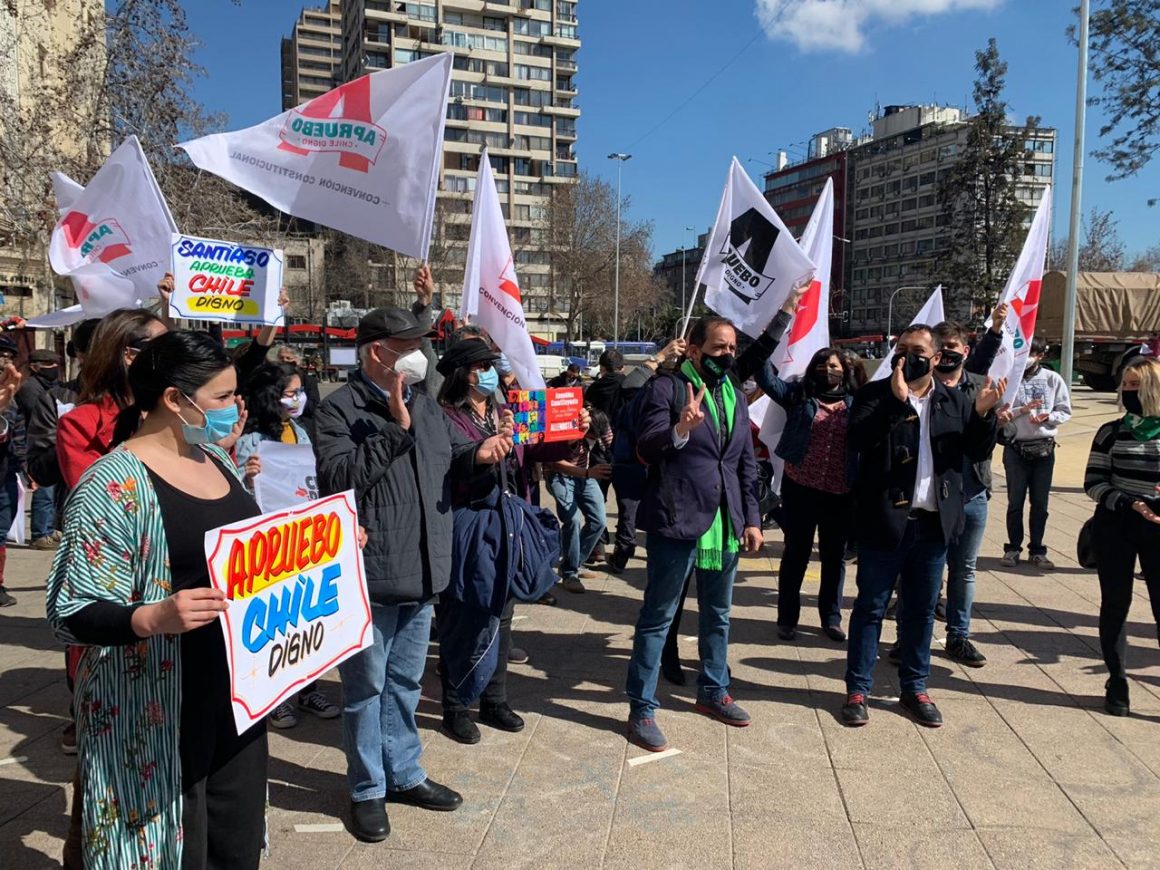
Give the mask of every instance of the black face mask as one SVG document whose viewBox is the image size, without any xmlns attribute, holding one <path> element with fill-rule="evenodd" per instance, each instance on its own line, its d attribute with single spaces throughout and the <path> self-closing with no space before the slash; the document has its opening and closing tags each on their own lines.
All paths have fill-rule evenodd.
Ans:
<svg viewBox="0 0 1160 870">
<path fill-rule="evenodd" d="M 37 371 L 36 374 L 45 381 L 53 382 L 58 380 L 59 376 L 59 368 L 55 367 L 43 368 Z"/>
<path fill-rule="evenodd" d="M 1124 407 L 1127 412 L 1139 416 L 1144 416 L 1143 406 L 1138 394 L 1138 390 L 1122 390 L 1121 395 L 1122 402 Z"/>
<path fill-rule="evenodd" d="M 942 350 L 940 360 L 936 368 L 939 372 L 946 373 L 952 373 L 962 366 L 965 358 L 964 353 L 948 350 Z"/>
<path fill-rule="evenodd" d="M 921 356 L 914 352 L 905 353 L 899 352 L 892 359 L 892 371 L 896 368 L 899 360 L 904 358 L 905 362 L 903 372 L 905 380 L 910 383 L 926 376 L 930 371 L 931 366 L 930 359 Z"/>
<path fill-rule="evenodd" d="M 828 369 L 816 369 L 809 374 L 813 393 L 818 397 L 829 398 L 840 398 L 846 394 L 846 388 L 842 372 L 835 372 Z"/>
<path fill-rule="evenodd" d="M 702 355 L 701 360 L 701 365 L 706 381 L 713 385 L 717 384 L 724 380 L 734 366 L 734 355 L 730 353 L 723 353 L 714 356 Z"/>
</svg>

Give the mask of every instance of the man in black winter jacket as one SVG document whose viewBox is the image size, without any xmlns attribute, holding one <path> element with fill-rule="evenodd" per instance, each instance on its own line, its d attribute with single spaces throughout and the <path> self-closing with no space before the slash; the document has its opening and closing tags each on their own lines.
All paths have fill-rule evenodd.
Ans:
<svg viewBox="0 0 1160 870">
<path fill-rule="evenodd" d="M 460 794 L 429 779 L 420 764 L 421 747 L 416 718 L 429 639 L 434 598 L 449 585 L 452 547 L 452 479 L 469 477 L 476 464 L 495 464 L 512 449 L 510 416 L 501 422 L 498 434 L 476 445 L 456 431 L 433 397 L 417 387 L 426 377 L 427 360 L 420 347 L 429 329 L 403 308 L 380 308 L 366 314 L 359 325 L 356 338 L 361 368 L 317 409 L 315 447 L 320 493 L 326 495 L 353 489 L 367 540 L 363 555 L 368 591 L 372 604 L 373 638 L 371 645 L 339 666 L 344 690 L 344 730 L 352 804 L 352 831 L 359 840 L 379 842 L 390 834 L 384 800 L 436 810 L 453 810 L 463 802 Z"/>
<path fill-rule="evenodd" d="M 898 339 L 891 377 L 868 384 L 857 393 L 851 411 L 849 438 L 859 457 L 859 476 L 855 486 L 858 545 L 858 595 L 850 618 L 846 702 L 841 715 L 846 725 L 864 725 L 868 720 L 866 700 L 872 687 L 882 619 L 897 578 L 904 604 L 899 626 L 901 703 L 923 726 L 938 727 L 943 718 L 927 694 L 933 617 L 949 543 L 961 533 L 964 522 L 964 472 L 967 462 L 981 461 L 991 453 L 996 439 L 995 409 L 1007 384 L 987 382 L 972 401 L 960 389 L 949 389 L 931 375 L 941 360 L 941 344 L 929 325 L 909 327 Z"/>
</svg>

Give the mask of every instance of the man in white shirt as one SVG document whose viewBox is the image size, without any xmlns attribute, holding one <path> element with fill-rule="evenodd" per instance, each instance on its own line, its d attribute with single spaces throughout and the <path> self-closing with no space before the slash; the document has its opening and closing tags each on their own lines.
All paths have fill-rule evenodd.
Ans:
<svg viewBox="0 0 1160 870">
<path fill-rule="evenodd" d="M 938 728 L 943 719 L 927 693 L 933 620 L 949 544 L 964 528 L 964 469 L 989 455 L 997 437 L 993 410 L 1006 388 L 1005 382 L 986 383 L 971 400 L 962 390 L 949 389 L 931 375 L 941 358 L 941 341 L 929 326 L 910 326 L 898 339 L 890 378 L 865 385 L 854 397 L 848 437 L 860 460 L 855 488 L 858 553 L 858 595 L 849 622 L 847 698 L 840 715 L 845 725 L 858 726 L 868 723 L 867 698 L 871 692 L 883 617 L 897 578 L 905 606 L 899 609 L 900 704 L 922 725 Z"/>
<path fill-rule="evenodd" d="M 1015 431 L 1013 437 L 1007 438 L 1003 456 L 1008 495 L 1006 521 L 1008 537 L 1001 563 L 1004 567 L 1014 568 L 1020 559 L 1024 537 L 1024 507 L 1030 496 L 1029 551 L 1030 564 L 1043 571 L 1051 571 L 1055 566 L 1047 556 L 1044 538 L 1048 517 L 1048 504 L 1055 461 L 1054 453 L 1058 428 L 1069 420 L 1072 414 L 1068 387 L 1061 375 L 1041 365 L 1048 346 L 1041 338 L 1032 340 L 1027 367 L 1012 410 L 1002 422 L 1009 423 L 1005 432 Z"/>
</svg>

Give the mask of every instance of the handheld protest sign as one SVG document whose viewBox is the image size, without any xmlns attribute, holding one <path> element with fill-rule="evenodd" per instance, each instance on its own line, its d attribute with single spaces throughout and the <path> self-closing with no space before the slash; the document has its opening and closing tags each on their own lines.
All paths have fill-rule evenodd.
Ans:
<svg viewBox="0 0 1160 870">
<path fill-rule="evenodd" d="M 583 407 L 583 390 L 579 388 L 553 388 L 545 390 L 513 390 L 508 393 L 508 402 L 514 418 L 513 442 L 517 444 L 529 444 L 578 440 L 583 436 L 580 430 L 580 413 Z"/>
<path fill-rule="evenodd" d="M 244 324 L 279 324 L 284 316 L 278 302 L 283 273 L 283 251 L 195 237 L 174 233 L 172 237 L 171 254 L 174 289 L 170 302 L 170 315 L 180 318 Z"/>
<path fill-rule="evenodd" d="M 239 734 L 261 721 L 275 706 L 308 683 L 371 644 L 371 614 L 360 547 L 354 493 L 349 490 L 281 512 L 271 513 L 207 532 L 204 544 L 212 587 L 224 592 L 230 604 L 221 619 L 230 673 L 230 694 L 236 728 Z"/>
<path fill-rule="evenodd" d="M 295 507 L 318 497 L 316 464 L 313 448 L 309 445 L 287 444 L 265 440 L 258 445 L 257 455 L 261 462 L 261 473 L 253 478 L 254 495 L 260 509 L 267 512 Z"/>
</svg>

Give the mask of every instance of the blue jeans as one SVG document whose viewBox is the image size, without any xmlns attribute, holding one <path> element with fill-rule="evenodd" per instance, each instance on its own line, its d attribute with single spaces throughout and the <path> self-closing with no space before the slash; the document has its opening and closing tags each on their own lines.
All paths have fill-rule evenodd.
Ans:
<svg viewBox="0 0 1160 870">
<path fill-rule="evenodd" d="M 384 798 L 387 790 L 402 791 L 423 783 L 427 777 L 419 762 L 422 750 L 416 718 L 429 642 L 433 607 L 428 604 L 372 605 L 373 640 L 370 646 L 339 665 L 344 697 L 343 728 L 352 801 Z"/>
<path fill-rule="evenodd" d="M 34 541 L 51 535 L 55 531 L 56 516 L 55 489 L 52 485 L 48 487 L 38 487 L 31 497 L 31 533 L 30 540 Z"/>
<path fill-rule="evenodd" d="M 632 717 L 651 718 L 660 705 L 655 696 L 662 651 L 670 625 L 677 610 L 685 580 L 695 562 L 697 541 L 677 540 L 650 533 L 646 542 L 648 578 L 641 609 L 636 625 L 626 687 Z M 727 661 L 729 621 L 733 586 L 738 563 L 738 553 L 724 553 L 721 571 L 697 569 L 696 576 L 699 616 L 699 651 L 702 668 L 698 681 L 698 700 L 717 701 L 729 692 L 729 670 Z"/>
<path fill-rule="evenodd" d="M 885 550 L 859 543 L 857 580 L 858 592 L 849 621 L 848 657 L 846 680 L 848 693 L 869 695 L 873 684 L 873 670 L 878 657 L 882 620 L 897 579 L 906 607 L 899 606 L 899 636 L 901 659 L 899 678 L 902 691 L 906 693 L 924 693 L 930 668 L 930 646 L 933 630 L 934 614 L 947 555 L 947 547 L 937 514 L 931 513 L 909 521 L 903 539 L 896 548 Z"/>
<path fill-rule="evenodd" d="M 1042 458 L 1025 459 L 1014 446 L 1005 446 L 1003 458 L 1008 494 L 1008 505 L 1006 520 L 1008 540 L 1004 548 L 1006 552 L 1021 552 L 1024 536 L 1023 513 L 1026 502 L 1030 496 L 1029 551 L 1030 556 L 1046 555 L 1047 549 L 1043 543 L 1048 517 L 1048 504 L 1055 460 L 1054 453 Z"/>
<path fill-rule="evenodd" d="M 561 543 L 562 561 L 560 571 L 561 577 L 576 577 L 582 564 L 589 558 L 596 545 L 603 537 L 606 525 L 606 514 L 603 494 L 596 480 L 553 474 L 550 479 L 549 486 L 557 505 L 557 513 L 561 523 L 562 539 Z M 585 522 L 581 528 L 581 516 Z"/>
<path fill-rule="evenodd" d="M 947 638 L 967 639 L 970 634 L 970 623 L 975 592 L 975 579 L 977 555 L 983 539 L 988 516 L 988 495 L 984 490 L 966 501 L 964 508 L 965 520 L 964 528 L 958 539 L 949 546 L 947 554 Z"/>
</svg>

